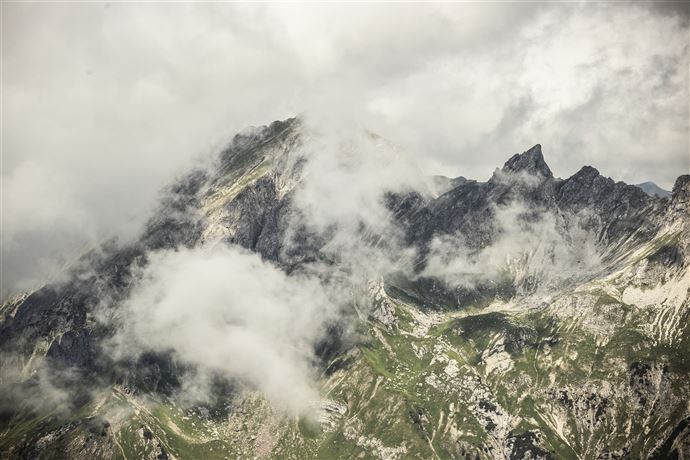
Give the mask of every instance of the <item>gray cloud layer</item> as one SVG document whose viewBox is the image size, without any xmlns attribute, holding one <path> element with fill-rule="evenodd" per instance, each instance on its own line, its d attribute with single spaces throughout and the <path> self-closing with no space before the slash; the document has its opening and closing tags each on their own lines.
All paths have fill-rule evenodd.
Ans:
<svg viewBox="0 0 690 460">
<path fill-rule="evenodd" d="M 635 183 L 650 179 L 669 189 L 675 176 L 688 171 L 688 12 L 675 3 L 649 6 L 637 4 L 415 4 L 377 5 L 83 4 L 13 4 L 2 5 L 2 218 L 2 297 L 13 287 L 35 283 L 81 245 L 112 234 L 132 234 L 151 207 L 160 187 L 197 157 L 214 151 L 239 129 L 305 112 L 333 127 L 357 124 L 382 134 L 408 152 L 426 173 L 458 174 L 483 179 L 509 155 L 539 142 L 544 145 L 547 160 L 557 175 L 567 176 L 584 164 L 591 164 L 609 176 Z"/>
</svg>

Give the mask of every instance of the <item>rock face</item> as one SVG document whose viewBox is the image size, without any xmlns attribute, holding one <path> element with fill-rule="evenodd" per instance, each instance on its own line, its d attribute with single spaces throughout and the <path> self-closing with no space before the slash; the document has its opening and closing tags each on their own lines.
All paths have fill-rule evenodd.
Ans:
<svg viewBox="0 0 690 460">
<path fill-rule="evenodd" d="M 508 172 L 519 173 L 524 172 L 530 175 L 545 179 L 553 178 L 553 175 L 550 169 L 544 160 L 540 144 L 538 144 L 521 154 L 516 154 L 507 161 L 503 168 L 503 172 Z"/>
<path fill-rule="evenodd" d="M 315 226 L 299 195 L 307 176 L 309 132 L 298 118 L 239 133 L 210 169 L 193 171 L 170 186 L 139 238 L 128 244 L 109 243 L 84 255 L 62 281 L 12 299 L 0 309 L 0 349 L 4 394 L 0 399 L 0 456 L 4 458 L 222 458 L 231 457 L 350 458 L 690 458 L 690 302 L 688 298 L 690 175 L 678 177 L 670 199 L 658 199 L 639 187 L 616 182 L 587 165 L 567 180 L 553 177 L 539 145 L 512 157 L 485 182 L 435 177 L 427 188 L 401 186 L 378 197 L 390 222 L 378 229 L 370 222 L 355 222 L 353 237 L 370 255 L 384 253 L 393 269 L 360 270 L 340 247 L 343 230 L 336 225 Z M 349 316 L 330 325 L 321 341 L 314 346 L 321 377 L 317 383 L 324 396 L 315 422 L 287 417 L 239 382 L 219 381 L 211 398 L 202 404 L 182 402 L 178 397 L 194 368 L 171 353 L 143 351 L 136 357 L 114 356 L 107 347 L 116 330 L 104 317 L 116 318 L 154 252 L 212 245 L 238 245 L 292 275 L 319 267 L 329 281 L 357 272 L 364 282 L 351 288 L 358 321 Z"/>
</svg>

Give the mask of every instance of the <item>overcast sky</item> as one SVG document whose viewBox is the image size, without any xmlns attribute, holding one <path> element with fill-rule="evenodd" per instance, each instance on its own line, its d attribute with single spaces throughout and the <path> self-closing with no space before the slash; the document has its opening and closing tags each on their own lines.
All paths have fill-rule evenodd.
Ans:
<svg viewBox="0 0 690 460">
<path fill-rule="evenodd" d="M 385 136 L 410 153 L 426 174 L 460 175 L 484 180 L 511 155 L 541 142 L 547 161 L 557 176 L 567 177 L 588 163 L 614 179 L 635 183 L 650 180 L 669 190 L 676 176 L 689 170 L 688 11 L 685 3 L 651 4 L 630 3 L 336 4 L 325 5 L 133 3 L 2 3 L 2 295 L 53 270 L 56 258 L 85 242 L 135 230 L 154 202 L 159 189 L 197 157 L 217 150 L 240 129 L 305 112 L 337 124 L 355 122 Z"/>
</svg>

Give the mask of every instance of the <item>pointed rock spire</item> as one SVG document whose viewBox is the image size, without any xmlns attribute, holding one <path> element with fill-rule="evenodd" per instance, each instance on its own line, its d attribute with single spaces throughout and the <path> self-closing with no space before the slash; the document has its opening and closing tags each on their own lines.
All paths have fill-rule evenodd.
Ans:
<svg viewBox="0 0 690 460">
<path fill-rule="evenodd" d="M 521 154 L 516 154 L 507 161 L 503 167 L 503 172 L 512 172 L 514 173 L 524 171 L 534 175 L 540 175 L 545 178 L 553 178 L 553 175 L 550 169 L 544 160 L 540 144 L 537 144 Z"/>
</svg>

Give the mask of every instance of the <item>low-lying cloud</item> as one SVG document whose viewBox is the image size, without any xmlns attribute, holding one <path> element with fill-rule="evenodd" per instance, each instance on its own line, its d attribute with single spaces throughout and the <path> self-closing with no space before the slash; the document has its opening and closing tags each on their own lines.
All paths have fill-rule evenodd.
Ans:
<svg viewBox="0 0 690 460">
<path fill-rule="evenodd" d="M 498 235 L 489 245 L 478 250 L 469 248 L 462 234 L 436 236 L 431 243 L 428 261 L 421 275 L 440 278 L 450 285 L 471 288 L 487 282 L 507 281 L 516 286 L 518 293 L 530 294 L 535 291 L 545 293 L 565 283 L 575 283 L 596 272 L 601 266 L 601 257 L 596 244 L 596 236 L 586 229 L 582 222 L 586 221 L 585 216 L 575 216 L 569 220 L 551 211 L 532 209 L 519 201 L 509 205 L 495 206 L 493 211 Z"/>
<path fill-rule="evenodd" d="M 152 254 L 150 262 L 142 273 L 142 280 L 125 304 L 119 320 L 120 328 L 114 344 L 118 356 L 132 356 L 147 351 L 172 352 L 175 359 L 193 366 L 199 375 L 218 375 L 247 385 L 263 394 L 277 407 L 296 412 L 306 412 L 319 397 L 314 385 L 313 373 L 314 347 L 336 310 L 318 280 L 298 275 L 288 276 L 256 255 L 234 247 L 217 246 L 213 248 L 190 249 Z"/>
<path fill-rule="evenodd" d="M 56 366 L 49 360 L 38 358 L 27 364 L 25 357 L 14 354 L 1 353 L 0 358 L 0 417 L 10 417 L 21 411 L 33 412 L 41 414 L 54 413 L 67 413 L 75 407 L 74 401 L 87 396 L 91 389 L 82 384 L 77 373 L 73 369 Z"/>
</svg>

